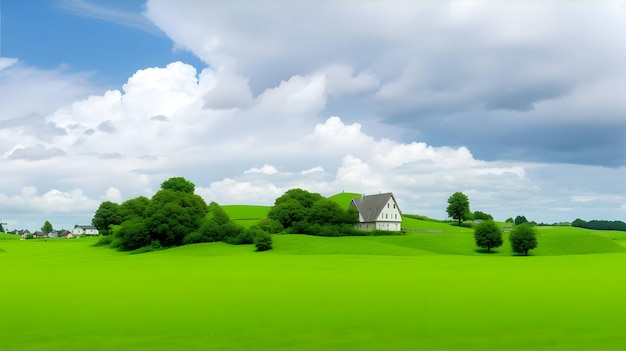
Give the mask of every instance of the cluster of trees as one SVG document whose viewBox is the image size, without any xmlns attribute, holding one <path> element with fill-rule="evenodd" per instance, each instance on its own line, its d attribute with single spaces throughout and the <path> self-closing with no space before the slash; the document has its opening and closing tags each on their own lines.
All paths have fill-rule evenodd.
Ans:
<svg viewBox="0 0 626 351">
<path fill-rule="evenodd" d="M 594 220 L 589 221 L 585 221 L 579 218 L 576 219 L 570 224 L 575 227 L 598 230 L 613 230 L 626 231 L 626 223 L 622 221 Z"/>
<path fill-rule="evenodd" d="M 492 215 L 481 211 L 477 211 L 471 212 L 470 207 L 468 196 L 460 192 L 456 192 L 449 197 L 448 202 L 448 206 L 446 210 L 448 216 L 458 221 L 459 227 L 463 221 L 468 220 L 481 220 L 486 221 L 494 219 Z"/>
<path fill-rule="evenodd" d="M 478 224 L 475 228 L 474 234 L 475 242 L 478 247 L 486 249 L 490 252 L 490 249 L 499 247 L 503 244 L 502 231 L 493 220 L 488 220 Z M 514 252 L 528 255 L 528 251 L 537 247 L 536 231 L 529 223 L 523 223 L 519 225 L 516 225 L 511 232 L 509 238 L 511 246 Z"/>
<path fill-rule="evenodd" d="M 354 228 L 354 224 L 358 222 L 359 218 L 358 211 L 354 208 L 343 209 L 339 204 L 332 200 L 323 197 L 317 193 L 312 193 L 299 188 L 295 188 L 289 190 L 284 194 L 275 200 L 274 206 L 270 210 L 268 214 L 268 221 L 261 226 L 267 226 L 277 231 L 281 231 L 287 233 L 293 233 L 326 236 L 364 235 Z"/>
<path fill-rule="evenodd" d="M 163 182 L 160 189 L 151 199 L 141 196 L 119 204 L 108 201 L 102 203 L 94 215 L 92 223 L 104 236 L 100 243 L 126 250 L 133 250 L 141 248 L 156 248 L 178 246 L 186 244 L 201 242 L 222 241 L 233 244 L 257 244 L 257 250 L 261 251 L 271 249 L 271 237 L 268 232 L 257 226 L 246 229 L 234 223 L 217 203 L 206 204 L 202 198 L 194 193 L 196 185 L 181 177 L 174 177 Z"/>
</svg>

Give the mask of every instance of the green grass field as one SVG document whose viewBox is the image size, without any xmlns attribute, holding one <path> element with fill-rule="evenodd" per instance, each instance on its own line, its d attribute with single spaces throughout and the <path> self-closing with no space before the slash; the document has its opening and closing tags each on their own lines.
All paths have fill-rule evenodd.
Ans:
<svg viewBox="0 0 626 351">
<path fill-rule="evenodd" d="M 226 205 L 220 207 L 227 213 L 230 218 L 238 224 L 246 228 L 248 228 L 256 223 L 260 220 L 267 217 L 267 213 L 268 213 L 271 207 L 269 206 L 238 205 Z"/>
<path fill-rule="evenodd" d="M 602 232 L 566 227 L 540 228 L 539 247 L 528 257 L 513 256 L 507 242 L 489 255 L 475 249 L 471 229 L 424 221 L 412 225 L 444 232 L 412 232 L 402 236 L 330 238 L 300 235 L 274 235 L 274 250 L 255 253 L 252 245 L 234 246 L 222 243 L 197 244 L 142 254 L 123 253 L 103 247 L 91 246 L 98 238 L 31 240 L 20 241 L 4 235 L 0 239 L 0 349 L 90 350 L 131 349 L 241 349 L 304 350 L 322 349 L 555 350 L 620 350 L 625 348 L 626 280 L 622 270 L 626 263 L 626 232 Z"/>
</svg>

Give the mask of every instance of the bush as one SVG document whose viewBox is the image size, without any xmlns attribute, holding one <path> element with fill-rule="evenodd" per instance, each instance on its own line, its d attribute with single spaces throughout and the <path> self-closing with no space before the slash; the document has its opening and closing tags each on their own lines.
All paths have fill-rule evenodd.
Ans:
<svg viewBox="0 0 626 351">
<path fill-rule="evenodd" d="M 273 233 L 273 234 L 282 232 L 284 228 L 283 227 L 281 223 L 279 221 L 266 218 L 265 218 L 258 222 L 257 226 L 261 229 L 269 233 Z"/>
<path fill-rule="evenodd" d="M 32 234 L 27 234 L 25 238 L 26 239 L 34 239 L 34 235 Z"/>
<path fill-rule="evenodd" d="M 256 234 L 254 238 L 254 243 L 256 247 L 256 251 L 264 251 L 271 250 L 272 248 L 272 239 L 270 234 L 266 232 L 260 230 L 256 232 Z"/>
<path fill-rule="evenodd" d="M 108 235 L 104 236 L 101 236 L 99 240 L 92 246 L 97 246 L 95 247 L 101 246 L 105 246 L 110 244 L 114 241 L 115 237 L 112 235 Z"/>
<path fill-rule="evenodd" d="M 183 241 L 183 245 L 184 245 L 203 242 L 202 241 L 203 235 L 199 231 L 195 231 L 193 232 L 188 234 L 184 237 Z"/>
<path fill-rule="evenodd" d="M 121 227 L 118 233 L 119 239 L 119 248 L 126 251 L 129 250 L 134 250 L 144 246 L 151 244 L 151 238 L 142 219 L 138 218 L 134 218 L 124 222 Z"/>
</svg>

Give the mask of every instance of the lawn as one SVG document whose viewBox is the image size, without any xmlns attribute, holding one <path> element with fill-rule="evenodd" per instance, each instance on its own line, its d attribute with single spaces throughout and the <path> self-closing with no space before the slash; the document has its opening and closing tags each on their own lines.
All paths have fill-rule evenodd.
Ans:
<svg viewBox="0 0 626 351">
<path fill-rule="evenodd" d="M 274 235 L 274 251 L 254 252 L 252 245 L 234 246 L 221 243 L 199 244 L 142 254 L 130 254 L 92 245 L 96 239 L 0 240 L 0 311 L 0 349 L 188 349 L 307 349 L 402 349 L 517 350 L 540 349 L 580 350 L 623 349 L 626 331 L 623 327 L 626 304 L 621 302 L 626 293 L 626 279 L 622 273 L 626 260 L 625 248 L 604 232 L 553 228 L 541 229 L 540 246 L 531 257 L 512 256 L 507 246 L 490 255 L 477 252 L 467 228 L 457 228 L 449 233 L 410 233 L 404 236 L 327 238 L 299 235 Z M 566 241 L 570 249 L 558 249 Z"/>
</svg>

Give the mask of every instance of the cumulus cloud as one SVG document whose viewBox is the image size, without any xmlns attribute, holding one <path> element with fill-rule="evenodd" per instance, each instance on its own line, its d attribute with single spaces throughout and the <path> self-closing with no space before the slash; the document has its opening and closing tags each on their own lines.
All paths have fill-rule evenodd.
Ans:
<svg viewBox="0 0 626 351">
<path fill-rule="evenodd" d="M 595 131 L 582 141 L 579 137 L 595 126 L 602 130 L 623 130 L 626 126 L 623 117 L 626 107 L 618 92 L 625 90 L 626 48 L 616 44 L 626 28 L 626 9 L 616 1 L 591 3 L 462 1 L 422 2 L 395 1 L 358 3 L 349 1 L 340 3 L 306 1 L 295 3 L 249 1 L 245 4 L 249 12 L 241 13 L 239 4 L 181 3 L 165 0 L 150 0 L 145 13 L 180 47 L 188 49 L 210 65 L 227 68 L 246 77 L 241 80 L 256 94 L 296 76 L 321 74 L 327 94 L 323 106 L 333 108 L 328 114 L 340 113 L 345 122 L 362 121 L 364 111 L 372 119 L 403 128 L 402 140 L 409 143 L 418 134 L 428 144 L 466 146 L 483 160 L 513 159 L 518 160 L 618 166 L 626 165 L 626 143 L 618 134 L 603 138 Z M 561 145 L 555 145 L 549 140 L 560 136 Z M 550 137 L 526 138 L 540 132 Z M 581 154 L 576 147 L 594 151 Z"/>
<path fill-rule="evenodd" d="M 5 158 L 17 160 L 21 159 L 24 160 L 33 161 L 47 159 L 66 155 L 64 151 L 56 147 L 48 148 L 40 144 L 37 145 L 28 147 L 17 146 L 11 151 L 5 154 Z"/>
<path fill-rule="evenodd" d="M 10 173 L 3 176 L 0 192 L 0 210 L 11 215 L 28 207 L 29 201 L 54 201 L 65 206 L 31 207 L 61 216 L 68 208 L 83 221 L 88 221 L 101 200 L 121 201 L 141 195 L 151 196 L 168 177 L 183 176 L 194 182 L 203 198 L 223 204 L 270 204 L 287 189 L 298 187 L 330 195 L 343 191 L 362 193 L 394 191 L 404 212 L 444 218 L 447 196 L 456 191 L 467 192 L 473 208 L 492 213 L 499 219 L 521 214 L 538 221 L 558 221 L 606 214 L 610 219 L 622 216 L 626 190 L 622 180 L 626 159 L 624 92 L 625 49 L 615 43 L 615 33 L 623 33 L 626 11 L 613 3 L 577 3 L 563 8 L 555 3 L 413 2 L 328 2 L 247 2 L 249 12 L 241 13 L 239 4 L 155 0 L 148 2 L 146 14 L 181 48 L 189 49 L 209 65 L 201 71 L 181 62 L 138 70 L 120 89 L 93 92 L 85 82 L 86 76 L 36 70 L 14 60 L 0 59 L 0 146 Z"/>
<path fill-rule="evenodd" d="M 263 167 L 259 168 L 254 167 L 249 169 L 244 172 L 244 174 L 259 173 L 269 175 L 273 174 L 278 173 L 278 170 L 273 166 L 265 164 Z"/>
</svg>

